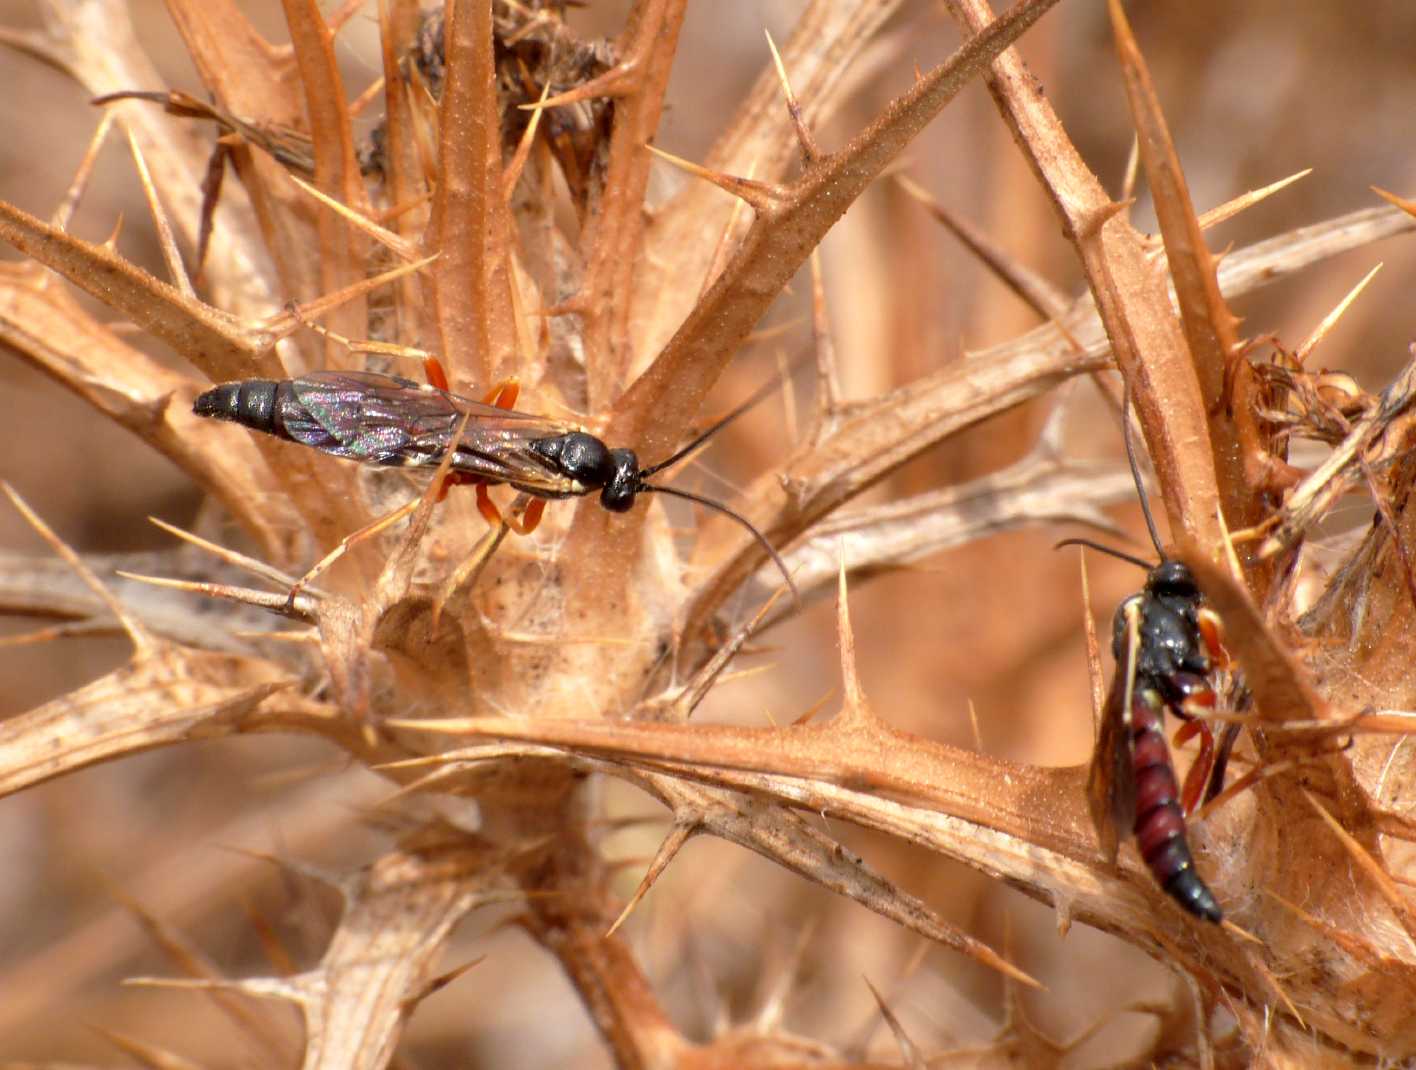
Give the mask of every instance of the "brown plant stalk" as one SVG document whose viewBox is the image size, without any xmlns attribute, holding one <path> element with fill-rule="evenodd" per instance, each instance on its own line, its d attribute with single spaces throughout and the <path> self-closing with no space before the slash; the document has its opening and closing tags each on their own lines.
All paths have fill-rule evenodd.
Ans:
<svg viewBox="0 0 1416 1070">
<path fill-rule="evenodd" d="M 1127 114 L 1159 235 L 1144 233 L 1136 200 L 1116 193 L 1018 52 L 1090 32 L 1081 5 L 949 0 L 937 14 L 847 0 L 814 0 L 751 55 L 752 88 L 708 125 L 701 165 L 677 153 L 676 125 L 712 94 L 677 89 L 702 42 L 681 0 L 635 0 L 618 23 L 556 3 L 382 0 L 368 10 L 285 0 L 276 41 L 235 1 L 166 4 L 202 86 L 165 85 L 118 0 L 43 0 L 41 29 L 0 28 L 0 37 L 100 99 L 70 188 L 48 191 L 52 215 L 0 199 L 0 234 L 24 259 L 0 265 L 0 341 L 161 456 L 218 506 L 163 531 L 158 552 L 71 550 L 21 467 L 6 473 L 7 502 L 42 541 L 0 556 L 0 607 L 50 623 L 0 643 L 41 651 L 85 635 L 120 636 L 127 661 L 0 722 L 0 797 L 54 832 L 54 855 L 80 848 L 60 793 L 144 751 L 170 776 L 204 752 L 290 754 L 300 785 L 249 809 L 285 830 L 280 849 L 222 861 L 184 880 L 177 808 L 153 822 L 162 882 L 126 873 L 110 914 L 62 926 L 59 948 L 0 960 L 0 1036 L 67 1013 L 116 971 L 144 973 L 145 1000 L 209 1001 L 240 1040 L 236 1061 L 315 1067 L 437 1065 L 442 1047 L 486 1043 L 491 1065 L 523 1065 L 466 1006 L 513 1008 L 534 1061 L 649 1068 L 1393 1062 L 1416 1053 L 1409 849 L 1412 563 L 1409 369 L 1390 381 L 1332 378 L 1311 355 L 1363 302 L 1347 299 L 1296 349 L 1241 336 L 1237 302 L 1264 284 L 1416 226 L 1403 198 L 1220 248 L 1208 229 L 1291 195 L 1281 182 L 1201 214 L 1178 136 L 1187 108 L 1167 91 L 1141 13 L 1106 6 L 1112 102 Z M 1109 864 L 1086 806 L 1085 672 L 1109 674 L 1069 561 L 1028 532 L 1069 523 L 1117 532 L 1109 509 L 1136 494 L 1118 457 L 1117 373 L 1133 401 L 1174 545 L 1223 621 L 1234 667 L 1213 676 L 1222 724 L 1243 726 L 1225 793 L 1189 825 L 1202 874 L 1225 908 L 1224 926 L 1184 914 L 1129 847 Z M 644 491 L 624 515 L 588 495 L 549 502 L 541 528 L 525 539 L 484 523 L 445 452 L 430 484 L 194 415 L 193 400 L 214 382 L 366 368 L 416 380 L 435 355 L 467 398 L 517 380 L 521 410 L 587 430 L 652 467 L 778 367 L 782 393 L 649 482 L 722 501 L 732 518 Z M 1037 233 L 1059 226 L 1078 296 L 1034 266 L 1007 225 L 966 219 L 933 170 L 942 129 L 981 83 L 994 111 L 977 130 L 1023 155 L 1037 203 L 1020 211 Z M 994 299 L 964 345 L 894 344 L 947 303 L 918 251 L 933 217 L 1031 309 L 1029 321 Z M 1162 996 L 1091 1002 L 1069 1041 L 1051 1038 L 1022 1009 L 1060 998 L 1084 933 L 1077 921 L 1145 952 Z M 126 133 L 163 272 L 140 265 L 129 230 L 86 238 L 106 145 Z M 100 1039 L 156 1066 L 222 1051 L 217 1035 L 169 1017 L 139 1037 L 104 1013 Z M 201 843 L 251 835 L 218 765 L 186 781 Z M 943 992 L 986 1006 L 992 1031 L 976 1045 L 910 1008 Z M 849 932 L 879 921 L 893 937 L 947 947 L 919 974 Z M 806 894 L 820 924 L 775 974 L 769 961 Z M 1321 530 L 1357 494 L 1374 520 L 1334 550 Z M 1106 1049 L 1114 1015 L 1134 1012 L 1159 1025 L 1124 1054 Z M 226 920 L 227 963 L 178 931 Z M 503 517 L 524 516 L 535 486 L 489 490 Z M 970 887 L 1017 890 L 1034 903 L 976 908 Z M 1141 580 L 1100 571 L 1095 611 Z M 816 393 L 798 410 L 797 352 L 814 357 Z M 780 598 L 781 577 L 752 526 L 777 551 L 804 599 Z M 359 23 L 378 35 L 361 68 L 346 61 Z M 984 710 L 968 735 L 946 717 L 966 700 Z M 863 353 L 852 332 L 877 311 L 883 323 Z M 178 978 L 135 963 L 151 942 Z M 560 996 L 534 992 L 533 970 L 555 970 Z M 408 522 L 347 539 L 400 507 Z M 119 913 L 139 918 L 142 938 L 119 935 Z M 729 992 L 731 968 L 762 982 Z M 42 1058 L 96 1058 L 58 1044 Z M 126 820 L 85 805 L 86 823 Z"/>
</svg>

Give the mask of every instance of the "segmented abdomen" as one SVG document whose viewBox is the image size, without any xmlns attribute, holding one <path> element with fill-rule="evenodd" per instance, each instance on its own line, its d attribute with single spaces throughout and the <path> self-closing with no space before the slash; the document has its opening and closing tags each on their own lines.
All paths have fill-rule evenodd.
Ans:
<svg viewBox="0 0 1416 1070">
<path fill-rule="evenodd" d="M 217 385 L 198 396 L 194 401 L 193 410 L 195 414 L 236 422 L 251 429 L 288 438 L 276 418 L 280 408 L 278 401 L 282 386 L 287 397 L 290 391 L 289 381 L 258 380 L 254 379 Z"/>
<path fill-rule="evenodd" d="M 1214 896 L 1197 873 L 1185 834 L 1184 817 L 1179 805 L 1180 794 L 1164 733 L 1163 701 L 1155 690 L 1138 685 L 1133 695 L 1131 715 L 1132 757 L 1136 795 L 1134 833 L 1139 851 L 1159 884 L 1184 908 L 1195 916 L 1214 922 L 1222 920 L 1222 913 Z"/>
<path fill-rule="evenodd" d="M 338 396 L 316 395 L 326 403 L 322 411 L 310 409 L 296 393 L 299 383 L 310 385 L 317 381 L 311 378 L 303 380 L 247 380 L 217 385 L 197 397 L 192 408 L 195 414 L 238 423 L 244 427 L 336 455 L 374 463 L 400 463 L 391 459 L 408 436 L 402 429 L 385 425 L 377 429 L 361 427 L 358 421 L 363 412 L 353 403 L 340 410 Z M 379 448 L 382 439 L 391 436 L 396 441 L 386 449 Z M 330 424 L 341 420 L 342 438 Z M 326 388 L 326 394 L 333 394 L 333 388 Z"/>
</svg>

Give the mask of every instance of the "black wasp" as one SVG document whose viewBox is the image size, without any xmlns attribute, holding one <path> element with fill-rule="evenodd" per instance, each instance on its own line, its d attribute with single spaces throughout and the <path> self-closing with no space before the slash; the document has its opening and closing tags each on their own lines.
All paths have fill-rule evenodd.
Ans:
<svg viewBox="0 0 1416 1070">
<path fill-rule="evenodd" d="M 1210 677 L 1214 669 L 1228 664 L 1215 614 L 1203 607 L 1203 596 L 1189 567 L 1164 555 L 1141 481 L 1130 436 L 1128 405 L 1123 412 L 1125 445 L 1150 535 L 1161 560 L 1155 565 L 1122 552 L 1081 539 L 1067 540 L 1059 545 L 1085 545 L 1148 569 L 1144 589 L 1121 603 L 1114 616 L 1112 648 L 1117 670 L 1104 705 L 1098 739 L 1088 779 L 1088 799 L 1100 842 L 1109 861 L 1116 861 L 1119 828 L 1131 827 L 1143 859 L 1162 888 L 1190 914 L 1218 924 L 1223 916 L 1218 901 L 1198 873 L 1186 838 L 1185 815 L 1165 733 L 1164 715 L 1168 711 L 1185 721 L 1217 704 Z M 1200 726 L 1206 745 L 1196 769 L 1207 770 L 1212 746 L 1207 726 Z M 1225 757 L 1234 735 L 1226 733 Z M 1222 762 L 1214 764 L 1216 775 L 1222 779 Z M 1187 791 L 1186 809 L 1194 802 Z"/>
<path fill-rule="evenodd" d="M 698 503 L 733 518 L 754 536 L 781 571 L 794 595 L 797 590 L 777 552 L 747 519 L 721 503 L 690 492 L 647 482 L 650 477 L 677 462 L 766 394 L 763 390 L 665 460 L 642 469 L 632 448 L 608 448 L 602 440 L 579 427 L 511 409 L 517 392 L 514 384 L 504 385 L 482 402 L 448 393 L 440 366 L 429 361 L 428 371 L 437 386 L 373 372 L 322 371 L 288 380 L 245 380 L 217 385 L 195 398 L 193 413 L 228 421 L 334 455 L 373 465 L 436 468 L 452 450 L 446 483 L 476 486 L 480 511 L 493 525 L 504 522 L 486 487 L 505 484 L 532 498 L 519 519 L 506 522 L 520 533 L 528 533 L 537 526 L 546 500 L 584 496 L 598 491 L 601 505 L 611 512 L 628 512 L 641 492 L 661 493 Z"/>
</svg>

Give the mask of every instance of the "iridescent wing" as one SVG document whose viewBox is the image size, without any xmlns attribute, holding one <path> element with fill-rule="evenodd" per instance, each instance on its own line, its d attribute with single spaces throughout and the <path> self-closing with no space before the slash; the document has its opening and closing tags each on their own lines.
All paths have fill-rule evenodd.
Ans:
<svg viewBox="0 0 1416 1070">
<path fill-rule="evenodd" d="M 1129 613 L 1125 656 L 1119 662 L 1103 708 L 1098 737 L 1089 772 L 1087 790 L 1090 812 L 1104 856 L 1113 864 L 1117 856 L 1121 836 L 1130 834 L 1135 818 L 1136 789 L 1134 768 L 1131 751 L 1131 703 L 1145 700 L 1135 688 L 1135 657 L 1139 643 L 1138 618 Z"/>
<path fill-rule="evenodd" d="M 456 409 L 436 394 L 420 400 L 413 382 L 369 373 L 341 372 L 318 372 L 291 381 L 291 393 L 296 404 L 286 407 L 281 413 L 284 429 L 292 441 L 336 455 L 374 464 L 392 464 L 420 438 L 431 442 L 440 428 L 446 450 Z M 410 424 L 415 409 L 419 410 L 417 427 Z"/>
<path fill-rule="evenodd" d="M 531 489 L 564 490 L 564 479 L 549 471 L 546 462 L 528 448 L 532 441 L 567 432 L 568 425 L 525 413 L 500 408 L 405 379 L 369 372 L 322 370 L 292 381 L 292 395 L 298 403 L 283 413 L 285 430 L 294 441 L 339 456 L 373 464 L 417 467 L 438 465 L 451 447 L 456 449 L 452 468 L 491 483 L 513 483 Z"/>
</svg>

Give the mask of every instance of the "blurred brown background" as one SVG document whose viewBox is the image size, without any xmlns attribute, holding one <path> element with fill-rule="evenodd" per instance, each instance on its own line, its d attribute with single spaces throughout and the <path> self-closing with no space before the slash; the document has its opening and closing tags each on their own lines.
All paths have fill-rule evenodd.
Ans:
<svg viewBox="0 0 1416 1070">
<path fill-rule="evenodd" d="M 118 989 L 121 976 L 175 972 L 112 897 L 121 888 L 180 929 L 233 976 L 263 971 L 251 914 L 276 919 L 287 943 L 317 955 L 323 899 L 227 848 L 253 848 L 346 868 L 368 859 L 378 838 L 356 819 L 383 791 L 371 775 L 341 772 L 331 752 L 265 738 L 192 746 L 89 771 L 0 804 L 0 1058 L 112 1059 L 111 1049 L 79 1023 L 123 1028 L 215 1065 L 230 1065 L 229 1025 L 200 996 Z M 1378 203 L 1368 186 L 1412 194 L 1416 11 L 1409 3 L 1135 2 L 1129 10 L 1201 210 L 1307 167 L 1313 175 L 1209 236 L 1217 251 Z M 1076 557 L 1049 550 L 1062 529 L 996 537 L 852 589 L 861 678 L 876 709 L 900 727 L 972 747 L 968 702 L 976 706 L 983 748 L 1019 761 L 1069 765 L 1087 760 L 1092 733 Z M 682 1026 L 707 1032 L 720 1014 L 742 1017 L 801 940 L 805 957 L 785 1007 L 788 1027 L 843 1044 L 872 1020 L 865 975 L 888 995 L 918 951 L 915 940 L 734 848 L 696 840 L 652 894 L 629 930 Z M 1036 319 L 891 183 L 880 184 L 854 207 L 823 247 L 831 312 L 848 395 L 873 394 L 1035 325 Z M 147 515 L 188 526 L 201 503 L 178 471 L 8 353 L 0 358 L 0 473 L 79 551 L 103 555 L 172 546 Z M 834 830 L 889 874 L 1010 956 L 1052 990 L 1026 999 L 1029 1015 L 1050 1033 L 1071 1037 L 1120 1003 L 1169 992 L 1174 981 L 1135 951 L 1089 930 L 1058 938 L 1053 913 L 972 873 L 837 826 Z M 406 1041 L 411 1066 L 603 1066 L 587 1021 L 553 966 L 488 919 L 466 923 L 450 964 L 486 952 L 490 959 L 419 1010 Z M 1081 278 L 1050 210 L 980 87 L 971 88 L 908 152 L 907 173 L 1058 287 L 1075 294 Z M 1297 343 L 1375 262 L 1387 265 L 1315 359 L 1377 390 L 1407 357 L 1412 243 L 1399 239 L 1322 266 L 1237 303 L 1245 332 Z M 1131 137 L 1103 3 L 1066 0 L 1026 38 L 1023 51 L 1096 174 L 1119 190 Z M 767 59 L 762 29 L 787 34 L 799 4 L 725 1 L 693 4 L 659 145 L 698 159 Z M 45 216 L 63 193 L 98 118 L 79 88 L 33 60 L 4 51 L 0 60 L 0 197 Z M 771 636 L 773 671 L 718 690 L 700 717 L 758 722 L 793 718 L 837 679 L 831 612 L 823 605 Z M 916 1040 L 930 1048 L 986 1041 L 1002 1017 L 998 977 L 932 949 L 895 1004 Z M 826 148 L 839 144 L 958 40 L 933 4 L 908 4 L 869 53 L 840 117 L 817 135 Z M 9 716 L 71 690 L 123 662 L 121 640 L 88 639 L 0 650 L 0 715 Z M 1046 409 L 1010 414 L 911 465 L 877 495 L 882 499 L 991 472 L 1026 452 Z M 149 220 L 124 145 L 111 138 L 74 230 L 97 241 L 124 219 L 120 250 L 160 274 Z M 714 472 L 742 481 L 788 448 L 780 409 L 756 413 L 706 458 Z M 133 3 L 140 34 L 174 88 L 199 88 L 160 2 Z M 1075 385 L 1068 448 L 1082 455 L 1119 457 L 1119 435 L 1087 384 Z M 1112 606 L 1141 580 L 1128 566 L 1092 559 L 1094 611 L 1105 628 Z M 348 84 L 357 92 L 371 79 L 372 20 L 360 19 L 346 35 Z M 1077 1056 L 1078 1066 L 1124 1050 L 1127 1035 L 1156 1026 L 1145 1016 L 1128 1016 Z M 0 549 L 43 555 L 46 550 L 9 507 L 0 510 Z M 629 860 L 651 853 L 660 828 L 620 834 L 608 850 Z M 725 401 L 772 374 L 764 353 L 724 385 Z M 37 4 L 0 0 L 0 25 L 38 26 Z M 576 14 L 578 25 L 609 33 L 622 5 Z M 607 803 L 615 813 L 654 813 L 651 804 L 611 787 Z M 272 37 L 281 35 L 276 4 L 254 4 Z M 773 322 L 802 316 L 805 283 Z M 38 622 L 8 620 L 0 634 L 21 634 Z M 1135 508 L 1116 518 L 1140 538 Z"/>
</svg>

